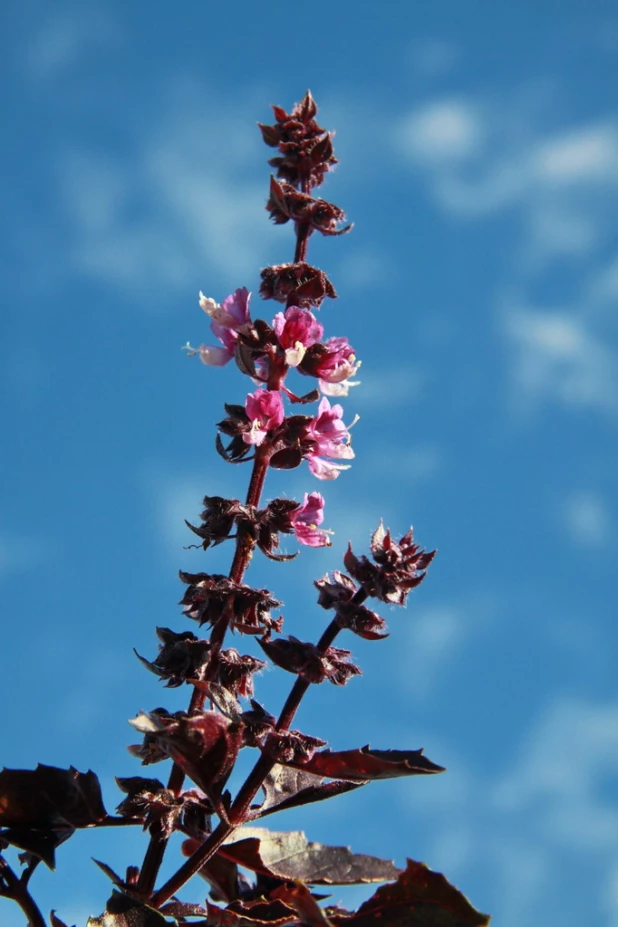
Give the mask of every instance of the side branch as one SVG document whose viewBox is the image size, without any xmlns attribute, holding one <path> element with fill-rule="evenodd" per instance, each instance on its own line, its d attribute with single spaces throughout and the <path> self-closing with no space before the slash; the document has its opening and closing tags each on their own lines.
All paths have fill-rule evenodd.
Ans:
<svg viewBox="0 0 618 927">
<path fill-rule="evenodd" d="M 21 908 L 28 921 L 28 927 L 47 927 L 45 920 L 39 908 L 29 892 L 26 880 L 17 876 L 4 858 L 0 855 L 0 895 L 14 900 Z"/>
</svg>

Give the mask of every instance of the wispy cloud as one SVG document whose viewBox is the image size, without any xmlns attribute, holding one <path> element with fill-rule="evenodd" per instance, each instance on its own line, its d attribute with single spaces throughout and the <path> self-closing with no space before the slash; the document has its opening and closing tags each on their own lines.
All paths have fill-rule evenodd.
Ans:
<svg viewBox="0 0 618 927">
<path fill-rule="evenodd" d="M 473 589 L 467 596 L 464 608 L 460 603 L 439 602 L 426 608 L 415 606 L 414 620 L 410 622 L 405 642 L 401 647 L 401 686 L 415 698 L 422 700 L 444 683 L 444 676 L 452 662 L 464 649 L 471 645 L 472 639 L 491 622 L 495 622 L 497 610 L 493 595 Z M 415 669 L 413 675 L 408 671 L 412 660 Z"/>
<path fill-rule="evenodd" d="M 155 121 L 143 124 L 139 136 L 127 129 L 122 148 L 97 148 L 82 142 L 62 151 L 56 161 L 59 194 L 57 206 L 68 235 L 60 258 L 69 255 L 68 273 L 77 271 L 98 282 L 128 291 L 135 305 L 146 309 L 158 306 L 157 290 L 164 290 L 163 302 L 170 305 L 170 290 L 186 290 L 187 280 L 194 280 L 196 289 L 212 289 L 208 279 L 216 278 L 218 286 L 236 287 L 256 280 L 258 267 L 268 262 L 269 248 L 276 237 L 287 233 L 269 223 L 264 210 L 265 192 L 259 156 L 260 139 L 243 107 L 235 107 L 233 113 L 190 81 L 178 79 L 171 86 Z M 222 146 L 204 128 L 216 124 L 218 137 L 226 138 Z M 198 268 L 204 279 L 195 281 Z"/>
<path fill-rule="evenodd" d="M 403 153 L 414 162 L 436 171 L 449 171 L 482 151 L 485 132 L 485 123 L 479 108 L 472 102 L 460 99 L 442 99 L 428 104 L 410 113 L 403 119 L 398 131 L 398 141 Z"/>
<path fill-rule="evenodd" d="M 590 490 L 574 492 L 568 496 L 563 505 L 563 519 L 573 544 L 577 547 L 599 548 L 607 545 L 613 534 L 613 525 L 608 505 L 600 493 Z"/>
<path fill-rule="evenodd" d="M 516 764 L 495 789 L 494 800 L 497 808 L 506 813 L 519 814 L 525 810 L 534 812 L 535 827 L 549 843 L 581 852 L 618 850 L 618 809 L 604 797 L 603 783 L 608 776 L 615 776 L 618 771 L 618 703 L 595 703 L 566 698 L 558 698 L 547 706 L 525 739 Z"/>
<path fill-rule="evenodd" d="M 414 661 L 415 670 L 412 674 L 406 672 L 404 678 L 405 687 L 415 698 L 424 699 L 438 684 L 441 676 L 462 644 L 468 637 L 467 621 L 460 609 L 448 606 L 437 606 L 417 610 L 407 635 L 404 664 L 407 669 L 411 657 Z"/>
<path fill-rule="evenodd" d="M 425 851 L 428 861 L 439 860 L 452 877 L 470 883 L 475 873 L 493 900 L 487 905 L 505 927 L 516 927 L 552 909 L 557 924 L 569 910 L 568 900 L 557 911 L 556 902 L 567 871 L 591 872 L 587 908 L 592 919 L 608 911 L 617 921 L 616 862 L 618 858 L 618 812 L 605 786 L 618 772 L 618 703 L 557 697 L 545 705 L 504 760 L 504 775 L 471 769 L 450 742 L 439 744 L 434 737 L 425 739 L 431 744 L 431 755 L 443 761 L 450 771 L 422 795 L 412 789 L 402 791 L 402 813 L 426 817 L 431 827 L 431 846 Z M 582 896 L 574 896 L 576 904 L 582 905 Z"/>
<path fill-rule="evenodd" d="M 618 407 L 618 361 L 614 351 L 595 334 L 585 322 L 572 313 L 521 308 L 508 311 L 504 316 L 504 332 L 511 348 L 513 377 L 512 381 L 513 399 L 521 407 L 540 400 L 558 402 L 572 408 L 592 408 L 614 415 Z"/>
<path fill-rule="evenodd" d="M 66 10 L 47 17 L 42 17 L 42 22 L 34 32 L 24 54 L 23 65 L 30 78 L 39 81 L 46 81 L 63 77 L 75 66 L 87 59 L 94 49 L 116 47 L 122 42 L 122 34 L 117 25 L 107 13 L 100 9 L 75 6 L 70 12 Z"/>
<path fill-rule="evenodd" d="M 163 469 L 150 466 L 141 474 L 140 479 L 145 498 L 156 501 L 155 505 L 149 504 L 149 514 L 154 538 L 164 559 L 177 569 L 181 560 L 186 563 L 203 559 L 203 553 L 185 550 L 189 545 L 201 542 L 187 527 L 184 520 L 200 525 L 200 514 L 204 508 L 203 503 L 204 494 L 220 495 L 235 498 L 234 490 L 218 478 L 216 490 L 210 490 L 208 475 L 202 472 L 186 472 L 173 475 Z M 219 561 L 222 557 L 221 548 L 210 550 L 209 559 Z M 210 562 L 209 566 L 214 570 L 218 564 Z M 228 562 L 231 556 L 227 553 Z"/>
<path fill-rule="evenodd" d="M 436 204 L 443 210 L 465 220 L 508 211 L 519 216 L 522 228 L 519 260 L 531 269 L 542 266 L 550 259 L 563 255 L 587 256 L 611 234 L 618 197 L 618 126 L 613 118 L 601 119 L 597 122 L 565 126 L 563 130 L 548 131 L 532 108 L 515 108 L 515 114 L 484 99 L 441 99 L 428 101 L 403 117 L 395 136 L 395 143 L 401 157 L 416 171 L 427 175 Z"/>
</svg>

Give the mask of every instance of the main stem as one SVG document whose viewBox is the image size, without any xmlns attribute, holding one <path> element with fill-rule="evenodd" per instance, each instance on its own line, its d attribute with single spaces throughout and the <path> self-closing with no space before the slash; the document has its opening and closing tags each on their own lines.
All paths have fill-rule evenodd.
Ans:
<svg viewBox="0 0 618 927">
<path fill-rule="evenodd" d="M 237 795 L 228 813 L 229 823 L 221 821 L 207 839 L 170 879 L 153 896 L 151 900 L 152 907 L 158 907 L 163 904 L 171 897 L 208 862 L 234 830 L 246 820 L 250 805 L 276 761 L 267 755 L 262 753 Z M 293 686 L 280 715 L 276 727 L 278 731 L 288 730 L 303 697 L 311 684 L 299 676 Z M 321 653 L 325 652 L 337 636 L 340 627 L 335 617 L 331 622 L 322 635 L 317 646 Z"/>
<path fill-rule="evenodd" d="M 158 872 L 162 863 L 167 844 L 167 838 L 155 833 L 151 835 L 139 876 L 137 887 L 138 893 L 148 896 L 152 893 Z M 246 532 L 239 532 L 233 561 L 230 569 L 229 578 L 236 583 L 240 583 L 249 564 L 253 549 L 253 541 Z M 259 454 L 259 447 L 254 461 L 245 504 L 258 507 L 268 467 L 268 459 Z M 213 628 L 210 640 L 211 645 L 210 658 L 220 651 L 231 617 L 224 613 Z M 168 781 L 167 788 L 175 795 L 179 794 L 184 782 L 184 773 L 178 764 L 174 763 Z M 204 692 L 194 688 L 187 713 L 191 714 L 202 710 L 206 696 Z"/>
<path fill-rule="evenodd" d="M 156 906 L 164 903 L 210 859 L 225 840 L 246 817 L 250 804 L 274 764 L 267 756 L 261 755 L 228 812 L 230 823 L 221 821 L 204 843 L 163 887 L 152 896 L 151 903 Z M 148 847 L 138 882 L 138 889 L 150 896 L 165 852 L 166 840 L 157 836 L 152 836 Z M 247 496 L 247 505 L 258 506 L 268 466 L 268 459 L 260 457 L 260 449 L 256 448 L 256 455 Z M 240 582 L 252 556 L 253 543 L 250 537 L 246 534 L 238 538 L 234 559 L 229 576 L 235 582 Z M 309 685 L 298 677 L 286 702 L 277 725 L 278 731 L 287 729 Z M 308 222 L 299 222 L 296 228 L 296 242 L 294 263 L 305 262 L 311 229 Z M 220 651 L 230 619 L 224 614 L 214 626 L 211 636 L 211 655 Z M 176 794 L 180 792 L 184 779 L 184 772 L 174 763 L 167 787 Z M 318 646 L 328 647 L 338 632 L 338 626 L 334 620 L 323 634 Z M 202 710 L 205 694 L 194 688 L 188 712 Z M 309 178 L 301 180 L 302 192 L 308 194 L 312 191 Z M 293 304 L 294 299 L 291 294 L 288 306 Z"/>
</svg>

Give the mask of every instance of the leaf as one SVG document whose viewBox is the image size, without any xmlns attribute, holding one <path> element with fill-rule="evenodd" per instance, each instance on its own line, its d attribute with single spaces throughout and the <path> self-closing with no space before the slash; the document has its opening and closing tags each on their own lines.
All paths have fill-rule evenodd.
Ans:
<svg viewBox="0 0 618 927">
<path fill-rule="evenodd" d="M 331 927 L 331 923 L 307 887 L 302 882 L 298 882 L 294 885 L 283 885 L 272 894 L 293 907 L 301 919 L 302 924 L 308 927 Z"/>
<path fill-rule="evenodd" d="M 251 902 L 234 902 L 223 910 L 207 901 L 208 916 L 207 921 L 191 925 L 191 927 L 284 927 L 291 924 L 298 925 L 299 921 L 296 911 L 290 906 L 279 900 L 259 900 Z"/>
<path fill-rule="evenodd" d="M 423 864 L 408 860 L 406 870 L 401 873 L 396 881 L 383 886 L 351 916 L 330 915 L 332 924 L 336 927 L 406 927 L 487 927 L 490 917 L 476 910 L 459 890 L 450 884 L 442 874 L 433 871 Z"/>
<path fill-rule="evenodd" d="M 89 918 L 86 927 L 170 927 L 170 922 L 158 911 L 138 901 L 118 892 L 114 891 L 107 904 L 106 911 L 98 918 Z"/>
<path fill-rule="evenodd" d="M 258 812 L 259 817 L 278 811 L 323 800 L 359 788 L 366 783 L 361 782 L 339 781 L 324 782 L 323 777 L 307 772 L 303 769 L 276 764 L 266 779 L 263 784 L 265 799 Z"/>
<path fill-rule="evenodd" d="M 35 770 L 5 769 L 0 772 L 0 827 L 8 828 L 1 833 L 8 842 L 44 861 L 49 868 L 53 869 L 55 865 L 55 849 L 73 834 L 76 828 L 95 826 L 105 821 L 107 813 L 103 805 L 99 781 L 94 772 L 81 773 L 72 767 L 64 769 L 39 764 Z"/>
<path fill-rule="evenodd" d="M 361 884 L 395 878 L 399 871 L 392 862 L 363 854 L 355 854 L 347 847 L 332 847 L 308 841 L 303 831 L 281 832 L 272 832 L 265 828 L 255 827 L 242 827 L 222 846 L 220 853 L 242 866 L 267 876 L 289 880 L 299 879 L 314 884 Z"/>
<path fill-rule="evenodd" d="M 75 831 L 72 827 L 61 830 L 31 830 L 19 828 L 10 828 L 1 832 L 1 837 L 14 846 L 31 854 L 44 862 L 51 870 L 55 870 L 55 849 L 72 836 Z"/>
<path fill-rule="evenodd" d="M 423 755 L 423 749 L 409 751 L 395 750 L 375 750 L 368 745 L 359 749 L 337 752 L 326 750 L 314 754 L 308 762 L 301 764 L 290 763 L 289 765 L 297 765 L 305 771 L 330 778 L 338 778 L 361 782 L 413 775 L 439 773 L 445 771 L 444 768 L 435 764 Z"/>
<path fill-rule="evenodd" d="M 56 915 L 54 909 L 50 913 L 50 919 L 51 927 L 67 927 L 67 925 Z"/>
<path fill-rule="evenodd" d="M 198 787 L 208 794 L 214 790 L 219 794 L 233 766 L 242 743 L 242 726 L 231 722 L 219 712 L 205 711 L 191 715 L 177 713 L 173 716 L 152 713 L 139 715 L 130 722 L 138 731 L 154 738 L 162 744 L 176 762 Z"/>
<path fill-rule="evenodd" d="M 228 903 L 235 900 L 239 897 L 239 876 L 237 864 L 217 853 L 200 869 L 199 873 L 211 886 L 211 897 L 216 901 Z"/>
<path fill-rule="evenodd" d="M 97 776 L 91 771 L 82 774 L 72 767 L 65 769 L 39 764 L 35 770 L 3 769 L 0 773 L 0 826 L 49 830 L 88 827 L 101 823 L 108 816 L 102 801 L 100 785 Z"/>
<path fill-rule="evenodd" d="M 113 883 L 119 886 L 123 886 L 125 884 L 123 879 L 107 864 L 94 858 L 92 858 L 93 861 Z"/>
</svg>

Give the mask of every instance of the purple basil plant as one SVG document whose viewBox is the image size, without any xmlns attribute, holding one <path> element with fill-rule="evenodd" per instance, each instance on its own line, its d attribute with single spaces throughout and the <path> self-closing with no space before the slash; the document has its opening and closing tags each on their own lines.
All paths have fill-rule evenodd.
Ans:
<svg viewBox="0 0 618 927">
<path fill-rule="evenodd" d="M 269 559 L 284 562 L 296 557 L 280 550 L 281 534 L 292 535 L 301 546 L 330 547 L 330 532 L 324 529 L 324 498 L 315 488 L 298 501 L 280 497 L 264 503 L 263 490 L 268 471 L 308 467 L 307 482 L 337 479 L 354 458 L 350 422 L 338 400 L 347 396 L 360 364 L 346 337 L 325 337 L 325 326 L 316 314 L 324 302 L 337 297 L 327 274 L 306 262 L 311 234 L 334 236 L 350 231 L 341 208 L 313 195 L 335 163 L 331 134 L 316 123 L 317 107 L 309 91 L 290 113 L 275 105 L 273 125 L 259 125 L 265 143 L 276 151 L 266 209 L 276 224 L 292 223 L 296 240 L 293 261 L 261 270 L 260 297 L 280 305 L 261 319 L 243 286 L 220 302 L 200 293 L 199 305 L 210 321 L 211 342 L 186 350 L 211 368 L 234 362 L 251 383 L 244 402 L 226 404 L 215 449 L 227 462 L 252 465 L 245 501 L 206 495 L 199 525 L 189 525 L 204 550 L 229 541 L 234 554 L 228 575 L 181 572 L 183 614 L 195 631 L 158 628 L 159 651 L 153 660 L 138 658 L 169 687 L 189 686 L 188 710 L 171 713 L 160 707 L 131 721 L 143 741 L 129 750 L 146 766 L 171 764 L 166 779 L 140 775 L 116 780 L 124 797 L 113 816 L 105 810 L 96 774 L 40 765 L 34 770 L 5 769 L 0 775 L 0 894 L 19 904 L 30 927 L 48 925 L 31 892 L 32 878 L 41 862 L 53 868 L 57 847 L 79 828 L 141 826 L 149 835 L 144 857 L 120 876 L 106 863 L 98 863 L 114 885 L 104 914 L 89 919 L 88 927 L 159 927 L 175 925 L 354 927 L 484 926 L 489 920 L 440 874 L 411 859 L 403 871 L 389 861 L 309 841 L 303 832 L 270 831 L 262 820 L 279 811 L 329 799 L 379 779 L 440 773 L 444 771 L 418 749 L 327 749 L 325 740 L 292 727 L 297 709 L 311 686 L 325 682 L 341 687 L 360 672 L 348 650 L 333 645 L 339 637 L 353 634 L 371 643 L 387 636 L 386 622 L 368 603 L 405 606 L 410 592 L 423 581 L 434 556 L 415 543 L 412 529 L 396 540 L 381 523 L 373 533 L 368 556 L 347 549 L 342 566 L 316 580 L 317 603 L 331 618 L 317 643 L 284 635 L 278 601 L 270 591 L 244 581 L 256 548 Z M 278 716 L 254 698 L 254 677 L 268 662 L 296 677 Z M 355 911 L 319 904 L 325 886 L 386 882 Z M 174 831 L 182 833 L 184 859 L 165 883 L 158 879 L 160 867 Z M 235 795 L 226 787 L 241 750 L 251 750 L 255 763 Z M 263 652 L 263 661 L 226 645 L 228 632 L 255 636 Z M 191 881 L 196 903 L 181 902 L 176 895 L 197 873 L 208 883 L 209 899 L 204 899 L 204 881 Z M 18 847 L 21 870 L 9 864 L 4 850 Z M 307 377 L 311 389 L 303 394 L 290 370 Z M 67 927 L 57 914 L 50 913 L 50 927 Z"/>
</svg>

